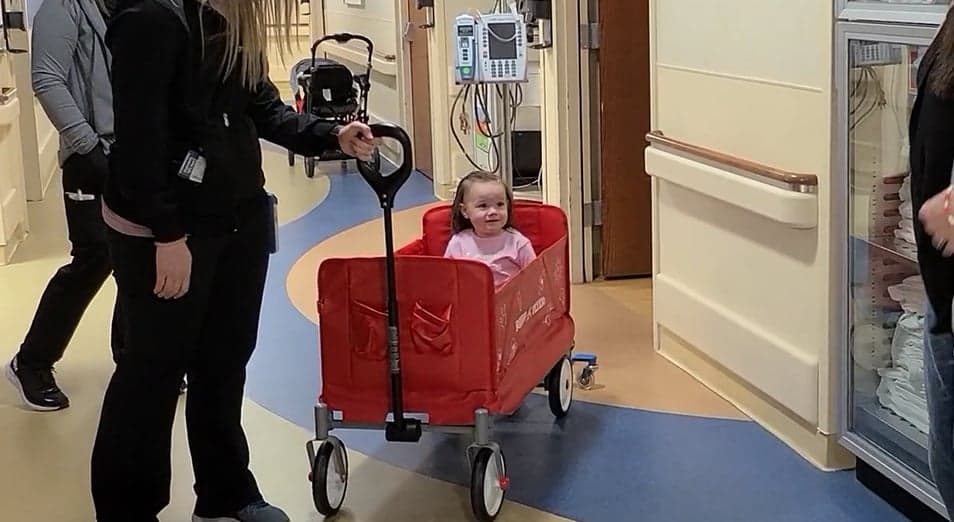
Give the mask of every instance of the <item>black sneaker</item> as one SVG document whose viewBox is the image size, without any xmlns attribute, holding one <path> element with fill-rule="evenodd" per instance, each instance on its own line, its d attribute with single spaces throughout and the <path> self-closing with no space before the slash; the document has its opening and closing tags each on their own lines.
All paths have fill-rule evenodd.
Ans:
<svg viewBox="0 0 954 522">
<path fill-rule="evenodd" d="M 7 377 L 20 393 L 21 397 L 28 408 L 38 411 L 54 411 L 69 408 L 69 399 L 58 387 L 53 376 L 52 368 L 38 370 L 26 368 L 18 368 L 17 360 L 15 356 L 6 367 Z"/>
</svg>

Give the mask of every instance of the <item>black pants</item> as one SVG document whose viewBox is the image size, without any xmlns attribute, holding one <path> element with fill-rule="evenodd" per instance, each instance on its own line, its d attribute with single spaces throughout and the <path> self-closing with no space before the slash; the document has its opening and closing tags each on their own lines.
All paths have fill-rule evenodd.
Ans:
<svg viewBox="0 0 954 522">
<path fill-rule="evenodd" d="M 50 368 L 63 357 L 68 344 L 88 306 L 112 271 L 99 195 L 102 189 L 108 167 L 102 149 L 98 148 L 88 155 L 73 154 L 63 165 L 63 182 L 65 211 L 70 241 L 72 246 L 70 263 L 60 268 L 49 281 L 38 305 L 33 321 L 17 356 L 19 367 L 42 369 Z M 114 362 L 122 350 L 124 335 L 121 310 L 117 300 L 112 319 L 111 346 Z M 81 193 L 94 197 L 87 200 L 67 195 Z"/>
<path fill-rule="evenodd" d="M 186 417 L 189 443 L 195 475 L 196 515 L 207 517 L 224 517 L 262 498 L 249 467 L 249 448 L 240 422 L 247 365 L 255 346 L 268 261 L 266 238 L 269 224 L 263 195 L 240 211 L 234 232 L 206 236 L 192 235 L 188 242 L 193 258 L 190 291 L 180 300 L 162 300 L 153 294 L 155 279 L 155 248 L 152 240 L 108 232 L 121 304 L 126 314 L 128 328 L 127 347 L 106 392 L 92 459 L 92 493 L 99 522 L 153 522 L 169 501 L 171 475 L 170 456 L 173 421 L 178 399 L 178 388 L 184 374 L 188 374 L 189 390 L 186 400 Z"/>
</svg>

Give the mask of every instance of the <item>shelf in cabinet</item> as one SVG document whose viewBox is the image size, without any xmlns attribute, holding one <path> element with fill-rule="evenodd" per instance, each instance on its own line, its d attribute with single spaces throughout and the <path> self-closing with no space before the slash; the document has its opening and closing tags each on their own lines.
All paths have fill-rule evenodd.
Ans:
<svg viewBox="0 0 954 522">
<path fill-rule="evenodd" d="M 893 453 L 901 453 L 900 460 L 915 471 L 923 475 L 929 473 L 928 466 L 928 436 L 894 413 L 881 405 L 875 397 L 857 397 L 856 402 L 855 413 L 852 431 L 873 442 L 877 445 Z"/>
<path fill-rule="evenodd" d="M 863 242 L 868 245 L 873 247 L 878 250 L 909 262 L 916 263 L 918 262 L 917 257 L 896 250 L 893 244 L 895 238 L 891 237 L 867 238 L 853 236 L 858 240 Z"/>
</svg>

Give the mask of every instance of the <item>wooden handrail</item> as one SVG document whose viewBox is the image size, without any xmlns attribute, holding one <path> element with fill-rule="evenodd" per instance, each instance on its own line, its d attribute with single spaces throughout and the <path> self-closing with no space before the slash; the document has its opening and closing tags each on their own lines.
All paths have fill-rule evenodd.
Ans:
<svg viewBox="0 0 954 522">
<path fill-rule="evenodd" d="M 793 173 L 734 156 L 697 146 L 667 137 L 659 130 L 648 133 L 646 139 L 650 144 L 670 148 L 691 155 L 695 156 L 745 172 L 772 182 L 785 184 L 794 188 L 803 190 L 818 187 L 818 178 L 814 175 Z"/>
</svg>

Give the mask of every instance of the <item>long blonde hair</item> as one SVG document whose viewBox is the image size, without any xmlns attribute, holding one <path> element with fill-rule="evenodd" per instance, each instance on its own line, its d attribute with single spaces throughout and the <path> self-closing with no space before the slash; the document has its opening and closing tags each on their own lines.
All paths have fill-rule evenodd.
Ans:
<svg viewBox="0 0 954 522">
<path fill-rule="evenodd" d="M 221 0 L 215 2 L 215 7 L 227 21 L 227 49 L 222 66 L 224 75 L 230 75 L 237 67 L 244 84 L 250 87 L 264 80 L 268 74 L 268 60 L 269 28 L 274 31 L 280 46 L 280 55 L 284 56 L 284 51 L 290 51 L 291 29 L 299 14 L 298 0 Z"/>
</svg>

